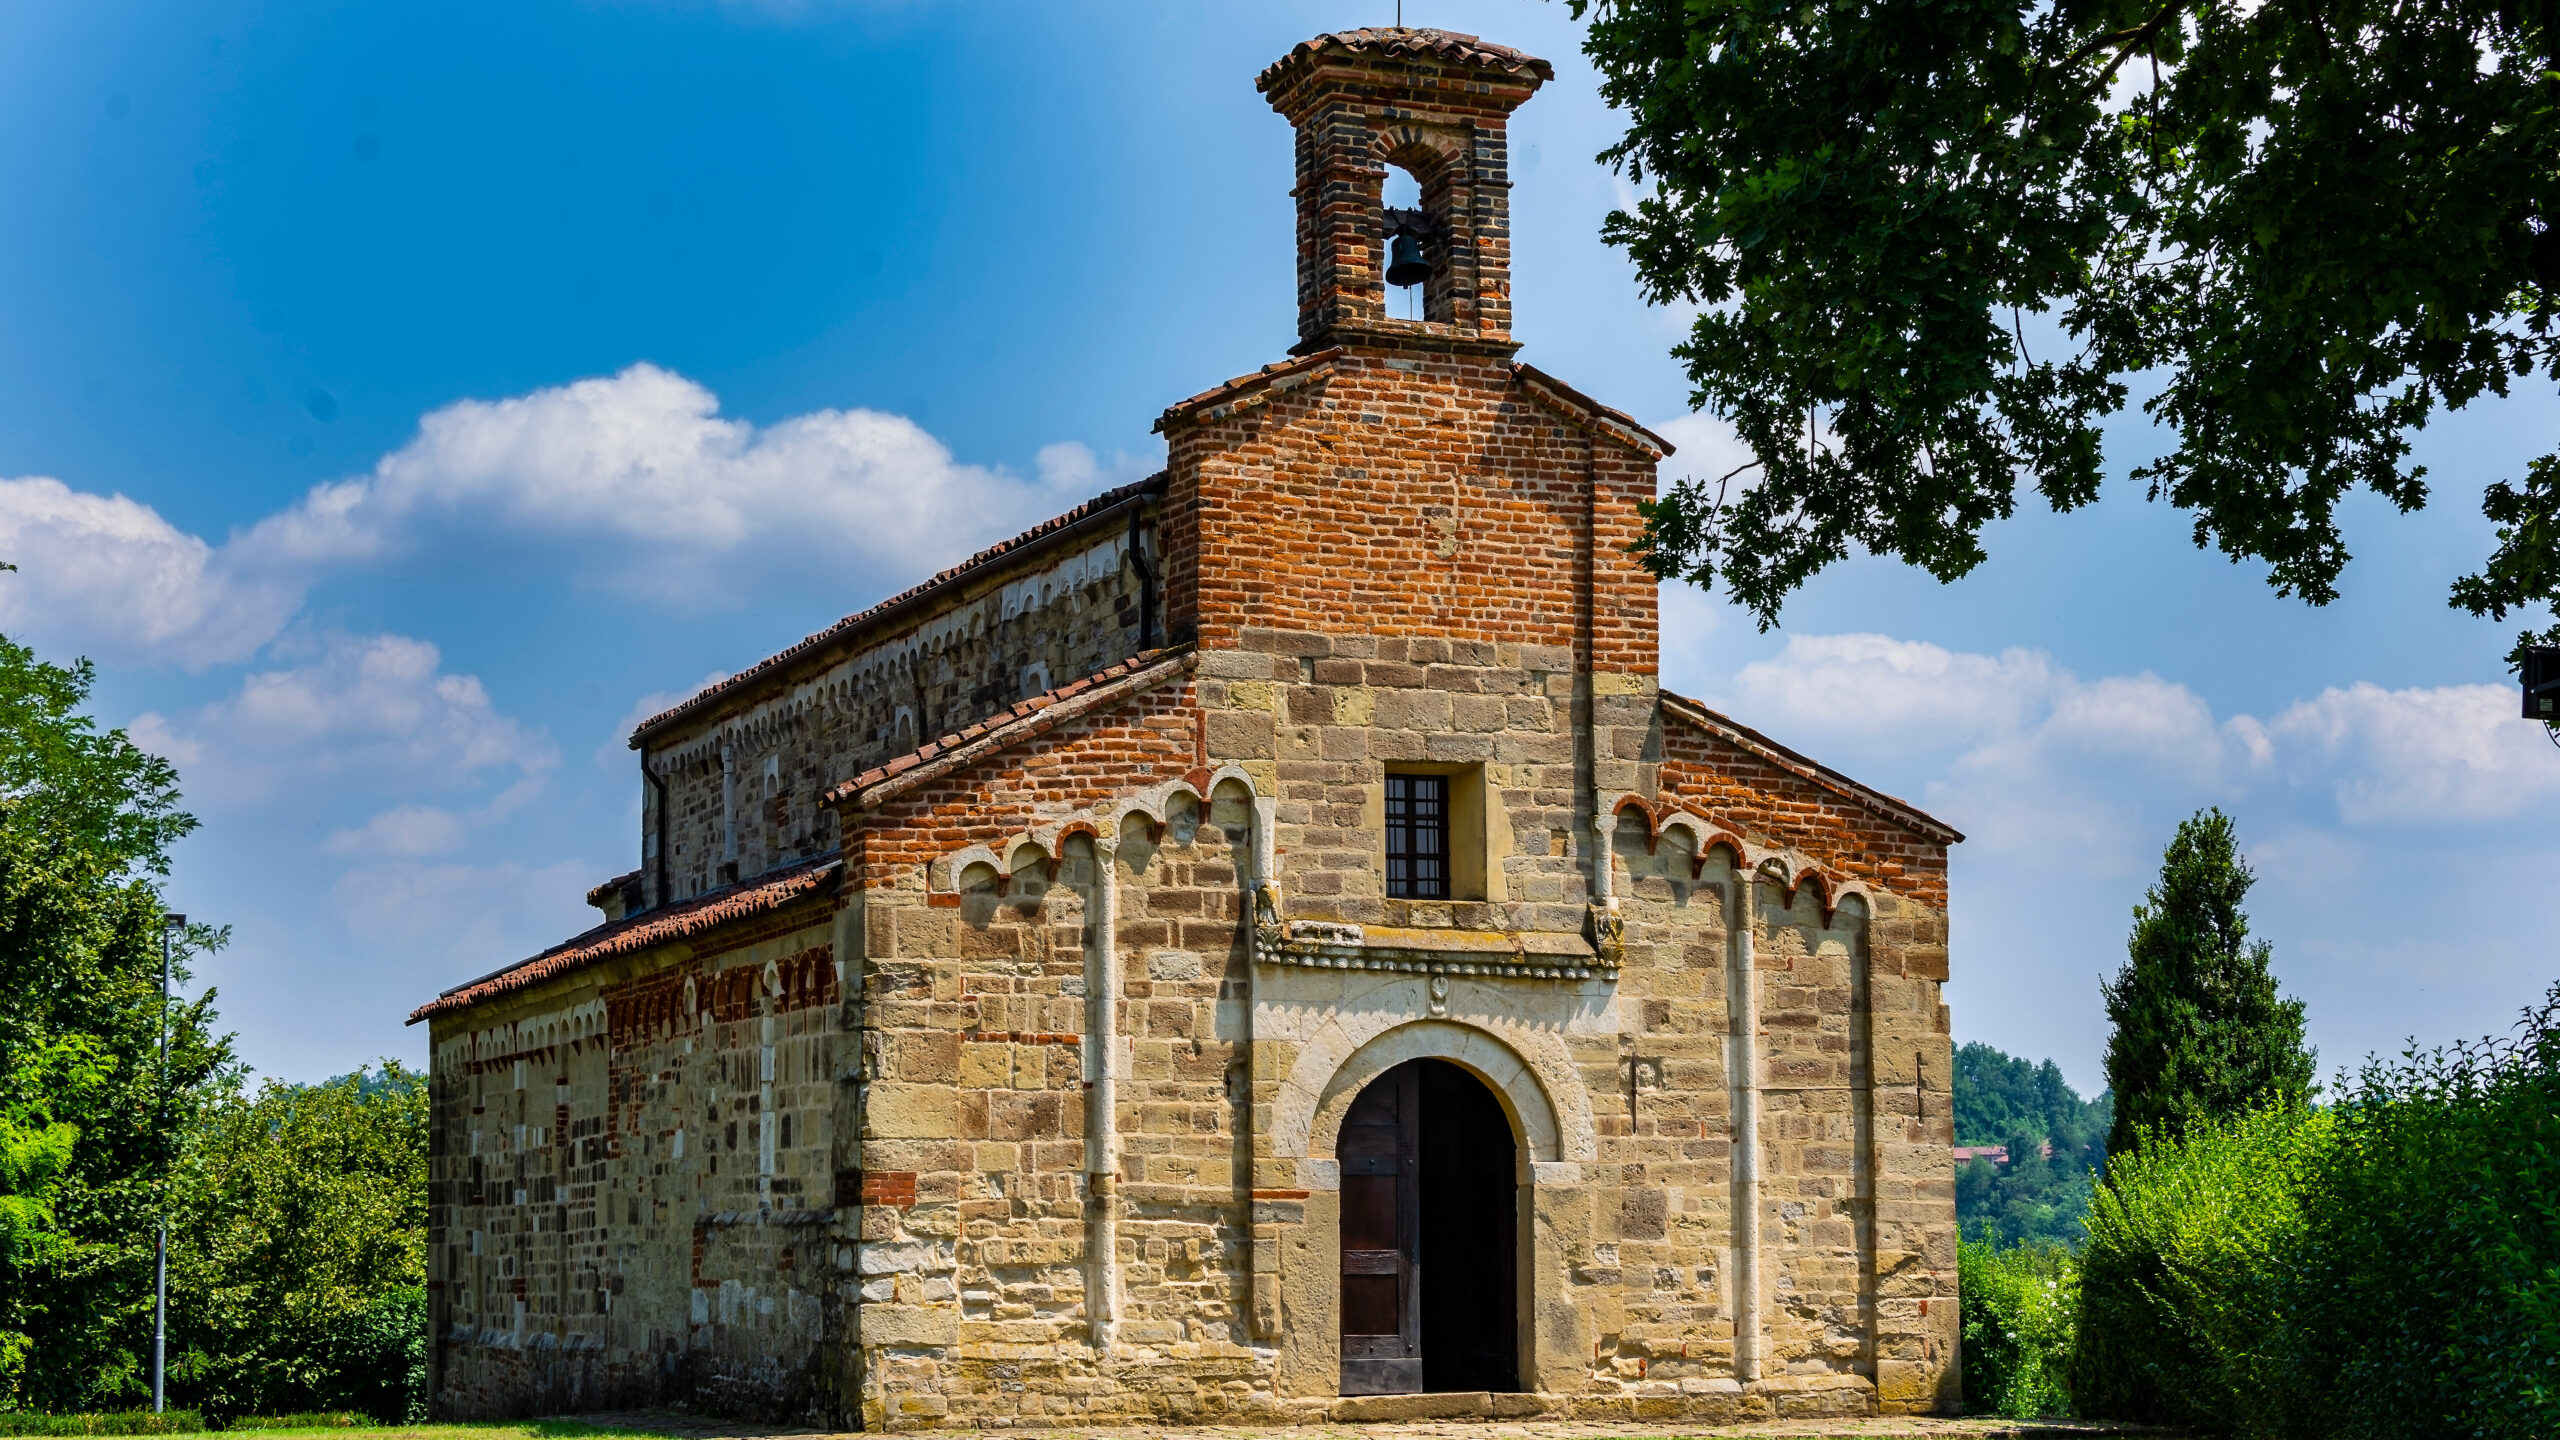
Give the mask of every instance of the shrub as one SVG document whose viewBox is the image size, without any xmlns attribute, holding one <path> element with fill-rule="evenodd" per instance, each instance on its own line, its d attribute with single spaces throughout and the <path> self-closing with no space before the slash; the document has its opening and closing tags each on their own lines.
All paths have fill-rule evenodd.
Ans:
<svg viewBox="0 0 2560 1440">
<path fill-rule="evenodd" d="M 361 1428 L 377 1423 L 373 1416 L 352 1411 L 331 1411 L 271 1416 L 246 1416 L 233 1419 L 224 1428 L 232 1431 Z"/>
<path fill-rule="evenodd" d="M 2078 1267 L 2070 1251 L 2059 1244 L 2037 1242 L 2001 1251 L 1987 1233 L 1984 1239 L 1963 1241 L 1959 1248 L 1964 1387 L 1970 1410 L 2022 1419 L 2070 1413 L 2069 1368 L 2076 1318 Z"/>
<path fill-rule="evenodd" d="M 2299 1406 L 2323 1437 L 2548 1437 L 2560 1433 L 2560 1155 L 2560 985 L 2526 1018 L 2516 1040 L 2407 1054 L 2397 1066 L 2369 1064 L 2337 1109 L 2336 1142 L 2302 1198 L 2307 1240 L 2285 1287 L 2285 1320 L 2296 1333 Z"/>
<path fill-rule="evenodd" d="M 2077 1340 L 2072 1352 L 2070 1388 L 2083 1414 L 2270 1435 L 2282 1433 L 2289 1338 L 2277 1323 L 2279 1284 L 2304 1239 L 2300 1194 L 2332 1141 L 2334 1117 L 2281 1104 L 2237 1119 L 2196 1119 L 2182 1141 L 2149 1132 L 2133 1155 L 2113 1157 L 2108 1181 L 2096 1190 L 2081 1260 Z"/>
<path fill-rule="evenodd" d="M 383 1067 L 312 1086 L 269 1084 L 255 1094 L 227 1093 L 189 1137 L 171 1263 L 175 1333 L 185 1352 L 172 1360 L 176 1392 L 217 1418 L 358 1409 L 392 1424 L 423 1417 L 425 1340 L 426 1094 L 420 1077 L 389 1061 Z"/>
<path fill-rule="evenodd" d="M 426 1419 L 427 1308 L 424 1290 L 406 1286 L 371 1298 L 356 1309 L 317 1316 L 268 1329 L 252 1347 L 219 1357 L 191 1355 L 182 1373 L 208 1413 L 227 1428 L 250 1424 L 243 1417 L 258 1414 L 308 1414 L 352 1410 L 387 1424 L 414 1423 Z"/>
<path fill-rule="evenodd" d="M 93 1413 L 49 1414 L 26 1412 L 0 1412 L 0 1436 L 58 1436 L 178 1434 L 200 1432 L 207 1428 L 204 1418 L 195 1410 L 172 1409 L 161 1412 L 142 1410 Z"/>
</svg>

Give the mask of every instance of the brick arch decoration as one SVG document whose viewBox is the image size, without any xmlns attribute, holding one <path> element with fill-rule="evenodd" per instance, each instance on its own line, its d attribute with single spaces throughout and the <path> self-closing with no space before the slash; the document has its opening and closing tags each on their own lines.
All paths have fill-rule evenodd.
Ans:
<svg viewBox="0 0 2560 1440">
<path fill-rule="evenodd" d="M 1303 1044 L 1274 1104 L 1272 1142 L 1278 1158 L 1331 1159 L 1344 1116 L 1359 1092 L 1380 1075 L 1406 1060 L 1442 1059 L 1463 1067 L 1493 1090 L 1511 1120 L 1526 1162 L 1592 1161 L 1597 1158 L 1596 1132 L 1588 1100 L 1559 1034 L 1525 1026 L 1507 1034 L 1450 1019 L 1407 1019 L 1399 1014 L 1379 1011 L 1337 1014 Z"/>
<path fill-rule="evenodd" d="M 1731 853 L 1735 870 L 1758 873 L 1783 885 L 1786 908 L 1792 909 L 1802 889 L 1811 885 L 1820 904 L 1824 928 L 1829 928 L 1842 905 L 1852 897 L 1858 898 L 1860 915 L 1872 915 L 1874 904 L 1869 886 L 1858 880 L 1845 878 L 1792 848 L 1751 844 L 1733 827 L 1669 801 L 1653 802 L 1632 793 L 1618 794 L 1606 806 L 1613 816 L 1633 811 L 1645 825 L 1649 849 L 1658 850 L 1662 840 L 1677 829 L 1690 838 L 1694 875 L 1702 874 L 1707 858 L 1718 847 Z"/>
<path fill-rule="evenodd" d="M 1208 772 L 1169 780 L 1122 797 L 1095 809 L 1076 813 L 989 844 L 973 844 L 933 861 L 928 870 L 928 893 L 953 897 L 968 886 L 972 873 L 985 866 L 1001 878 L 1020 869 L 1025 848 L 1036 851 L 1054 871 L 1064 858 L 1067 843 L 1080 834 L 1098 840 L 1118 837 L 1133 818 L 1149 826 L 1153 835 L 1160 838 L 1171 818 L 1173 798 L 1184 795 L 1206 812 L 1214 796 L 1229 785 L 1239 786 L 1248 797 L 1256 793 L 1250 774 L 1232 763 Z"/>
<path fill-rule="evenodd" d="M 1371 146 L 1373 158 L 1383 166 L 1394 166 L 1405 170 L 1427 189 L 1447 168 L 1461 159 L 1464 153 L 1456 133 L 1407 123 L 1385 126 L 1376 131 Z"/>
</svg>

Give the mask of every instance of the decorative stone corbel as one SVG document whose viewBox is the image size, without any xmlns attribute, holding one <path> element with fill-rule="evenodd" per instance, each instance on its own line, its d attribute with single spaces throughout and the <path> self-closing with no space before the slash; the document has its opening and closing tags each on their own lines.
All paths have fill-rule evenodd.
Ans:
<svg viewBox="0 0 2560 1440">
<path fill-rule="evenodd" d="M 1607 967 L 1614 970 L 1623 963 L 1623 925 L 1614 891 L 1614 863 L 1613 846 L 1617 812 L 1606 793 L 1595 792 L 1594 798 L 1592 870 L 1592 902 L 1588 908 L 1589 937 L 1596 953 Z"/>
<path fill-rule="evenodd" d="M 1615 900 L 1611 899 L 1603 905 L 1591 905 L 1588 914 L 1591 944 L 1604 966 L 1612 971 L 1623 965 L 1623 920 L 1615 908 Z"/>
</svg>

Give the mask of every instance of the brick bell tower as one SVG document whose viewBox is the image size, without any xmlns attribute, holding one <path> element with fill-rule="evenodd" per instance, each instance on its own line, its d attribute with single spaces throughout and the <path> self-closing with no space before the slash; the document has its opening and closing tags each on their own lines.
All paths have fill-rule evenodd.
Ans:
<svg viewBox="0 0 2560 1440">
<path fill-rule="evenodd" d="M 1361 29 L 1306 41 L 1258 76 L 1257 86 L 1295 129 L 1299 340 L 1292 353 L 1305 354 L 1339 344 L 1422 343 L 1512 351 L 1507 120 L 1554 72 L 1547 61 L 1470 36 L 1426 29 Z M 1429 266 L 1419 321 L 1390 318 L 1384 292 L 1388 239 L 1400 230 L 1414 236 Z M 1408 171 L 1421 185 L 1420 213 L 1386 211 L 1381 192 L 1390 165 Z"/>
<path fill-rule="evenodd" d="M 1293 127 L 1299 333 L 1286 359 L 1170 407 L 1155 426 L 1167 438 L 1169 494 L 1163 531 L 1167 633 L 1210 650 L 1270 642 L 1274 633 L 1429 637 L 1429 646 L 1529 646 L 1539 673 L 1611 673 L 1649 695 L 1655 670 L 1655 583 L 1630 554 L 1666 443 L 1634 422 L 1513 358 L 1508 118 L 1554 74 L 1548 61 L 1468 35 L 1398 27 L 1329 33 L 1300 44 L 1258 76 L 1257 87 Z M 1423 319 L 1389 314 L 1387 272 L 1395 249 L 1419 252 Z M 1382 201 L 1390 167 L 1418 180 L 1420 207 L 1390 211 Z"/>
</svg>

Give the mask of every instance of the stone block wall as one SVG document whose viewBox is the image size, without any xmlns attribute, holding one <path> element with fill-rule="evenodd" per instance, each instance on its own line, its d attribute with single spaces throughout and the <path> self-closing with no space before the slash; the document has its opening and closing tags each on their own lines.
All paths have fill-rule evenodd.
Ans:
<svg viewBox="0 0 2560 1440">
<path fill-rule="evenodd" d="M 1241 990 L 1239 858 L 1252 809 L 1241 780 L 1204 808 L 1199 784 L 1200 717 L 1179 667 L 1168 684 L 974 769 L 848 811 L 846 847 L 858 871 L 862 1085 L 851 1125 L 862 1137 L 861 1304 L 852 1332 L 860 1416 L 867 1428 L 947 1423 L 1089 1423 L 1163 1415 L 1245 1415 L 1258 1363 L 1242 1334 Z M 1117 895 L 1117 1046 L 1102 1054 L 1093 896 L 1107 866 Z M 1107 1063 L 1119 1088 L 1114 1113 L 1123 1137 L 1109 1181 L 1096 1185 L 1091 1082 Z M 1109 1308 L 1098 1303 L 1092 1207 L 1100 1189 L 1119 1207 Z M 1133 798 L 1148 808 L 1131 818 L 1117 814 Z"/>
<path fill-rule="evenodd" d="M 1161 614 L 1150 622 L 1140 614 L 1152 584 L 1142 573 L 1156 566 L 1153 511 L 1148 509 L 1134 532 L 1124 520 L 1010 566 L 997 564 L 950 586 L 920 613 L 893 616 L 876 638 L 854 638 L 849 654 L 651 738 L 645 762 L 664 782 L 664 799 L 644 785 L 642 836 L 644 885 L 654 886 L 659 804 L 666 805 L 668 899 L 682 899 L 835 848 L 838 824 L 820 799 L 829 786 L 1038 693 L 1098 671 L 1164 634 Z"/>
<path fill-rule="evenodd" d="M 853 1254 L 834 1234 L 833 1132 L 842 1029 L 833 899 L 821 897 L 730 927 L 699 948 L 680 942 L 618 958 L 434 1022 L 430 1250 L 434 1406 L 441 1415 L 489 1418 L 681 1399 L 726 1413 L 804 1420 L 831 1412 L 823 1343 L 835 1323 L 834 1284 Z"/>
</svg>

